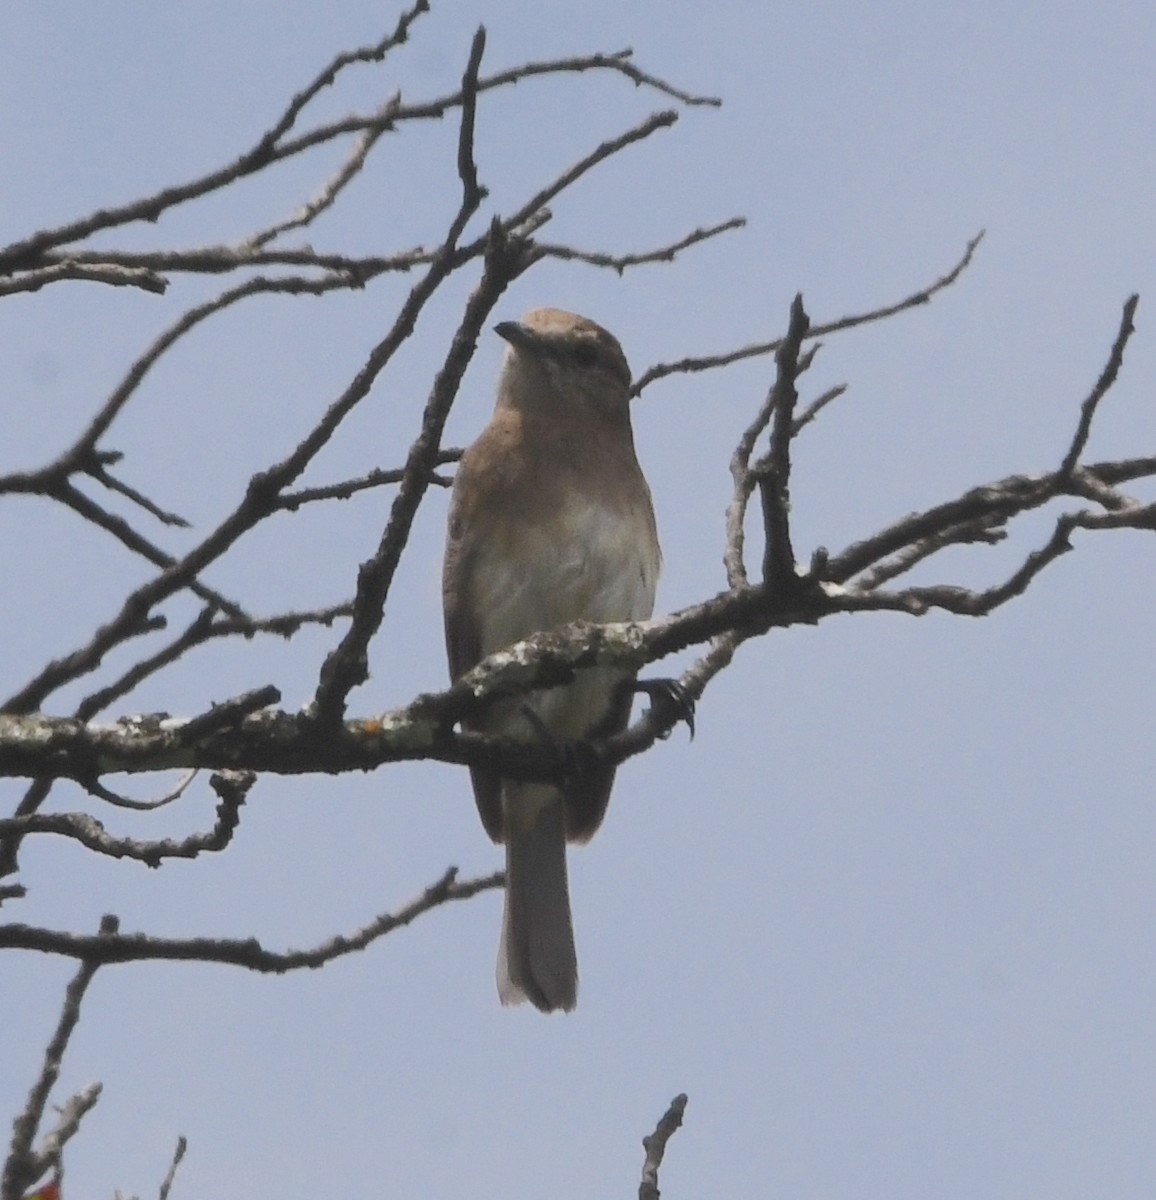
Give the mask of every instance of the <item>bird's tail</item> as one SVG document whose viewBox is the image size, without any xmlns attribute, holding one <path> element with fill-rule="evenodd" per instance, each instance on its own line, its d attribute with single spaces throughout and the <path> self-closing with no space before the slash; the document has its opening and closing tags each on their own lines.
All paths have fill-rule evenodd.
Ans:
<svg viewBox="0 0 1156 1200">
<path fill-rule="evenodd" d="M 505 781 L 503 795 L 507 874 L 503 923 L 497 970 L 498 990 L 503 1004 L 516 1004 L 528 999 L 541 1011 L 573 1010 L 577 997 L 577 965 L 567 881 L 564 800 L 556 787 L 546 784 Z"/>
</svg>

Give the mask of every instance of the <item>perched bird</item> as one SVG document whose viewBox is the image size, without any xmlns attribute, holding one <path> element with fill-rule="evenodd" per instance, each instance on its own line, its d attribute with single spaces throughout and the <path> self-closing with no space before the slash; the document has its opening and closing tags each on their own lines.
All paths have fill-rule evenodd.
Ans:
<svg viewBox="0 0 1156 1200">
<path fill-rule="evenodd" d="M 445 628 L 450 672 L 455 680 L 486 656 L 532 635 L 579 620 L 602 622 L 646 619 L 652 614 L 661 558 L 650 494 L 635 454 L 629 410 L 630 370 L 620 345 L 610 333 L 589 319 L 546 307 L 494 328 L 508 345 L 501 371 L 495 413 L 486 429 L 462 457 L 453 488 L 443 580 Z M 566 841 L 588 841 L 604 818 L 616 768 L 593 765 L 563 784 L 519 781 L 478 766 L 470 769 L 476 802 L 487 834 L 506 847 L 506 893 L 497 971 L 499 995 L 505 1005 L 529 1000 L 542 1011 L 574 1009 L 578 978 L 566 871 Z M 469 727 L 540 743 L 607 735 L 626 727 L 631 705 L 630 674 L 613 668 L 589 668 L 567 685 L 493 703 Z"/>
</svg>

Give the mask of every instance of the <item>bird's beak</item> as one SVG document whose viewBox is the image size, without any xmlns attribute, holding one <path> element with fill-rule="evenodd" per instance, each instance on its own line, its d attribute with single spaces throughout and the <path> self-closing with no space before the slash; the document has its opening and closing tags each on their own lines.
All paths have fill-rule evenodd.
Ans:
<svg viewBox="0 0 1156 1200">
<path fill-rule="evenodd" d="M 540 342 L 538 336 L 520 322 L 514 321 L 504 321 L 494 326 L 494 331 L 502 338 L 517 349 L 533 352 L 540 348 Z"/>
</svg>

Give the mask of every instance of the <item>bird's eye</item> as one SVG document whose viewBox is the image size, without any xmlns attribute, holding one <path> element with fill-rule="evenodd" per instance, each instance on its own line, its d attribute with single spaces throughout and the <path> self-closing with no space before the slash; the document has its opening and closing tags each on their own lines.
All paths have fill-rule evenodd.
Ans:
<svg viewBox="0 0 1156 1200">
<path fill-rule="evenodd" d="M 596 347 L 587 343 L 582 343 L 574 347 L 573 352 L 574 361 L 583 368 L 591 368 L 597 365 L 599 361 L 599 355 Z"/>
</svg>

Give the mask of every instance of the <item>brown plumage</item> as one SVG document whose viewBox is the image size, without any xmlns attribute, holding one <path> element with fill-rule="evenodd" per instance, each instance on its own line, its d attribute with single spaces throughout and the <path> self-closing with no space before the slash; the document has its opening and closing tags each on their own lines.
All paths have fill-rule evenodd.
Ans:
<svg viewBox="0 0 1156 1200">
<path fill-rule="evenodd" d="M 629 369 L 617 340 L 593 321 L 551 308 L 496 327 L 508 343 L 493 420 L 463 457 L 455 482 L 443 578 L 446 636 L 451 675 L 456 679 L 484 657 L 526 637 L 578 620 L 605 622 L 649 618 L 661 559 L 649 492 L 635 456 L 629 413 Z M 566 879 L 565 841 L 588 841 L 604 817 L 615 773 L 612 768 L 584 772 L 563 787 L 508 780 L 484 768 L 471 769 L 475 798 L 485 829 L 507 848 L 507 892 L 498 974 L 504 1004 L 529 999 L 543 1011 L 574 1008 L 578 976 Z M 631 700 L 619 670 L 595 668 L 581 671 L 570 685 L 491 705 L 472 727 L 541 742 L 543 725 L 559 742 L 616 732 L 628 721 Z M 538 720 L 524 714 L 529 703 Z"/>
</svg>

